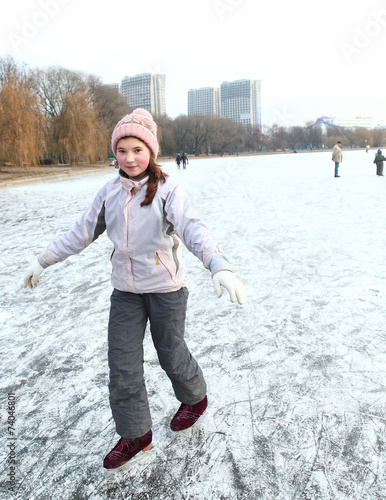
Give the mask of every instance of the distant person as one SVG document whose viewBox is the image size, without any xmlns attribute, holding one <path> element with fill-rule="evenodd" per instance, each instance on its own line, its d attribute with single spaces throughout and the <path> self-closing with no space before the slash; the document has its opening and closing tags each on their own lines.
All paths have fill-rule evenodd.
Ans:
<svg viewBox="0 0 386 500">
<path fill-rule="evenodd" d="M 181 157 L 183 166 L 183 169 L 186 169 L 186 165 L 189 164 L 188 158 L 186 154 L 187 153 L 183 153 Z"/>
<path fill-rule="evenodd" d="M 335 163 L 335 172 L 334 177 L 340 177 L 339 172 L 339 166 L 342 161 L 342 149 L 341 151 L 342 146 L 342 142 L 338 141 L 336 145 L 334 147 L 332 151 L 332 159 Z"/>
<path fill-rule="evenodd" d="M 376 175 L 379 176 L 383 176 L 383 162 L 386 161 L 386 159 L 383 155 L 381 150 L 379 148 L 373 162 L 375 165 L 376 163 Z"/>
<path fill-rule="evenodd" d="M 366 153 L 368 153 L 370 149 L 370 146 L 368 145 L 366 145 Z"/>
<path fill-rule="evenodd" d="M 176 161 L 177 165 L 177 169 L 180 169 L 181 159 L 181 155 L 179 152 L 178 154 L 175 161 Z"/>
</svg>

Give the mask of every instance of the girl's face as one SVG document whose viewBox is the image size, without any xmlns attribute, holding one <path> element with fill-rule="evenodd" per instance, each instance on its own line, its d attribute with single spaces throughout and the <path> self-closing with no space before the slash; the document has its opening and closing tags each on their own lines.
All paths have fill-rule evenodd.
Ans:
<svg viewBox="0 0 386 500">
<path fill-rule="evenodd" d="M 120 168 L 133 179 L 138 181 L 146 176 L 146 170 L 149 164 L 150 158 L 150 150 L 146 144 L 138 138 L 132 137 L 127 137 L 119 140 L 117 144 L 117 158 Z"/>
</svg>

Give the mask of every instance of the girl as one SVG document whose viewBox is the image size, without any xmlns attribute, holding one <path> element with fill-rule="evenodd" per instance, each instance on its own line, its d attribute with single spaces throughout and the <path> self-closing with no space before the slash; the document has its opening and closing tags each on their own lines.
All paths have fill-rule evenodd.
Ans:
<svg viewBox="0 0 386 500">
<path fill-rule="evenodd" d="M 152 337 L 161 366 L 170 379 L 177 399 L 182 403 L 170 424 L 173 432 L 190 428 L 207 409 L 206 384 L 200 367 L 189 351 L 184 339 L 185 317 L 188 293 L 185 283 L 185 272 L 181 259 L 180 240 L 211 271 L 218 298 L 222 295 L 222 286 L 228 290 L 232 302 L 244 303 L 244 287 L 230 270 L 229 263 L 192 207 L 179 185 L 164 173 L 156 162 L 159 148 L 157 140 L 157 127 L 150 113 L 140 107 L 117 123 L 112 135 L 112 149 L 119 163 L 119 176 L 109 182 L 101 189 L 75 226 L 47 248 L 28 269 L 23 284 L 32 288 L 38 285 L 40 275 L 45 268 L 83 250 L 105 231 L 115 247 L 111 255 L 112 271 L 111 280 L 113 288 L 108 328 L 108 357 L 110 373 L 109 390 L 112 413 L 120 439 L 104 460 L 105 469 L 119 469 L 140 451 L 146 451 L 152 447 L 152 425 L 143 373 L 143 341 L 146 324 L 149 319 Z"/>
</svg>

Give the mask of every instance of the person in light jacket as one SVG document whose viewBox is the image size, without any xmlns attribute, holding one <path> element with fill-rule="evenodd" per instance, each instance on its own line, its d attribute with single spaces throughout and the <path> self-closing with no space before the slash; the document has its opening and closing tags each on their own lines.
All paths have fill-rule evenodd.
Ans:
<svg viewBox="0 0 386 500">
<path fill-rule="evenodd" d="M 335 170 L 334 177 L 340 177 L 339 172 L 339 165 L 342 161 L 342 149 L 341 151 L 342 146 L 342 142 L 338 141 L 336 145 L 334 147 L 332 151 L 332 160 L 335 164 Z"/>
<path fill-rule="evenodd" d="M 82 251 L 105 231 L 115 247 L 111 256 L 112 271 L 111 282 L 113 287 L 108 328 L 108 357 L 110 372 L 109 392 L 111 409 L 117 432 L 121 436 L 117 444 L 104 458 L 104 468 L 111 470 L 121 469 L 138 453 L 149 450 L 152 445 L 152 423 L 143 373 L 143 341 L 146 325 L 149 320 L 152 337 L 161 366 L 171 381 L 176 398 L 182 403 L 169 424 L 174 432 L 190 428 L 207 409 L 207 387 L 201 368 L 191 354 L 184 340 L 185 319 L 188 295 L 185 283 L 185 272 L 181 256 L 181 241 L 210 270 L 217 295 L 222 296 L 222 287 L 228 290 L 232 302 L 244 303 L 244 288 L 233 273 L 230 264 L 178 184 L 162 171 L 156 160 L 159 148 L 157 140 L 157 127 L 149 111 L 139 108 L 118 122 L 112 134 L 112 149 L 119 163 L 118 175 L 104 186 L 73 228 L 48 247 L 27 270 L 24 280 L 25 287 L 36 287 L 44 269 Z"/>
</svg>

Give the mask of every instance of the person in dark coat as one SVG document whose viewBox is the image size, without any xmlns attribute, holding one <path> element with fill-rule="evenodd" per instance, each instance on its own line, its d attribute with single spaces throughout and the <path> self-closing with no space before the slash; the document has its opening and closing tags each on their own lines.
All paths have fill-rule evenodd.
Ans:
<svg viewBox="0 0 386 500">
<path fill-rule="evenodd" d="M 374 163 L 376 164 L 376 175 L 379 176 L 383 176 L 383 162 L 386 161 L 386 159 L 383 155 L 381 150 L 379 149 L 377 153 L 373 162 Z"/>
<path fill-rule="evenodd" d="M 180 169 L 180 165 L 182 160 L 181 155 L 179 152 L 178 154 L 175 161 L 176 161 L 177 165 L 177 169 Z"/>
<path fill-rule="evenodd" d="M 183 169 L 186 169 L 186 165 L 190 163 L 189 162 L 187 156 L 185 152 L 183 152 L 182 157 Z"/>
</svg>

